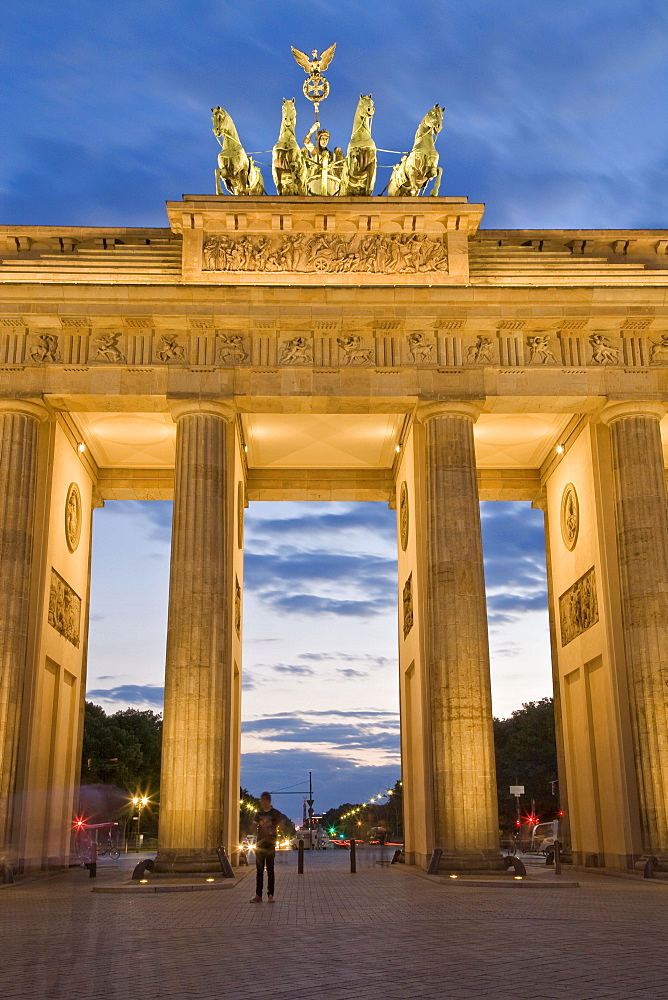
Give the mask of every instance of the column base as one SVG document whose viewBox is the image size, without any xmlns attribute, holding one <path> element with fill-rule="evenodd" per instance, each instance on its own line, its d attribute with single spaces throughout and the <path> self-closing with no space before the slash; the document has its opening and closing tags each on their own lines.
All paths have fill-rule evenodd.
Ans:
<svg viewBox="0 0 668 1000">
<path fill-rule="evenodd" d="M 481 873 L 498 871 L 503 872 L 507 870 L 502 856 L 498 850 L 483 850 L 479 851 L 442 853 L 438 868 L 439 873 L 444 872 L 456 872 Z"/>
<path fill-rule="evenodd" d="M 221 873 L 221 864 L 214 849 L 199 849 L 159 850 L 155 860 L 154 872 L 159 873 Z"/>
</svg>

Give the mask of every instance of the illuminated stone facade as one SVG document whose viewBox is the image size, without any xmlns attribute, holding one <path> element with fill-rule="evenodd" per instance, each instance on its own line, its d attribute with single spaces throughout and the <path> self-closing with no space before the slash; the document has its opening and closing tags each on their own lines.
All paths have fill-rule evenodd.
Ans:
<svg viewBox="0 0 668 1000">
<path fill-rule="evenodd" d="M 486 620 L 478 499 L 526 499 L 545 510 L 561 789 L 575 860 L 626 869 L 645 853 L 668 856 L 668 774 L 666 654 L 668 647 L 668 535 L 664 447 L 668 393 L 668 233 L 646 231 L 480 231 L 483 207 L 458 198 L 271 198 L 189 196 L 168 205 L 169 229 L 0 228 L 0 644 L 0 818 L 5 857 L 28 868 L 65 863 L 80 751 L 86 662 L 91 512 L 106 499 L 175 499 L 170 598 L 159 863 L 165 868 L 207 868 L 219 843 L 231 850 L 237 841 L 243 568 L 243 506 L 259 499 L 385 500 L 398 510 L 399 648 L 407 858 L 423 865 L 435 846 L 443 849 L 450 865 L 491 864 L 498 846 Z"/>
</svg>

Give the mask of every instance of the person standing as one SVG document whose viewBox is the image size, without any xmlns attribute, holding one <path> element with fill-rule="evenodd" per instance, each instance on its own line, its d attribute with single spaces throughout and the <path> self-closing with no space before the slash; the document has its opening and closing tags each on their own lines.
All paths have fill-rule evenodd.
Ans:
<svg viewBox="0 0 668 1000">
<path fill-rule="evenodd" d="M 256 870 L 256 895 L 250 902 L 261 902 L 262 898 L 265 866 L 267 871 L 267 898 L 270 903 L 274 901 L 275 872 L 274 867 L 277 836 L 281 818 L 281 813 L 271 806 L 271 796 L 269 792 L 263 792 L 260 798 L 260 809 L 257 815 Z"/>
</svg>

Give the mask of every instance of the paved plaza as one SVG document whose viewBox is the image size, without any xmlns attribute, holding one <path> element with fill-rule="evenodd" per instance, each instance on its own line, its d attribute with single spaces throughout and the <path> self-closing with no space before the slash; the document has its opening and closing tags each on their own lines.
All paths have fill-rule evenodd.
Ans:
<svg viewBox="0 0 668 1000">
<path fill-rule="evenodd" d="M 138 998 L 271 998 L 275 1000 L 321 997 L 331 1000 L 440 997 L 463 1000 L 529 997 L 582 999 L 668 998 L 668 955 L 665 948 L 668 884 L 577 873 L 580 888 L 469 887 L 372 864 L 371 852 L 360 851 L 357 875 L 349 874 L 347 852 L 306 854 L 306 873 L 299 877 L 294 853 L 278 862 L 276 903 L 251 904 L 254 868 L 220 891 L 122 895 L 95 893 L 90 889 L 120 882 L 135 859 L 122 859 L 116 866 L 101 863 L 95 883 L 81 868 L 0 889 L 0 995 L 6 1000 L 28 997 L 48 1000 Z"/>
</svg>

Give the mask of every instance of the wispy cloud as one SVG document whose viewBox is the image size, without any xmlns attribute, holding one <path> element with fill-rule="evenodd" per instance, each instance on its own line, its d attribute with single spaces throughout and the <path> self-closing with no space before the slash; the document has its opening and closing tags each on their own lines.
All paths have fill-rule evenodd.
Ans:
<svg viewBox="0 0 668 1000">
<path fill-rule="evenodd" d="M 127 705 L 131 707 L 143 705 L 147 705 L 162 708 L 164 700 L 164 687 L 150 684 L 141 685 L 127 684 L 111 688 L 97 688 L 87 691 L 86 698 L 91 701 L 100 700 L 107 703 L 113 703 L 119 705 Z"/>
</svg>

